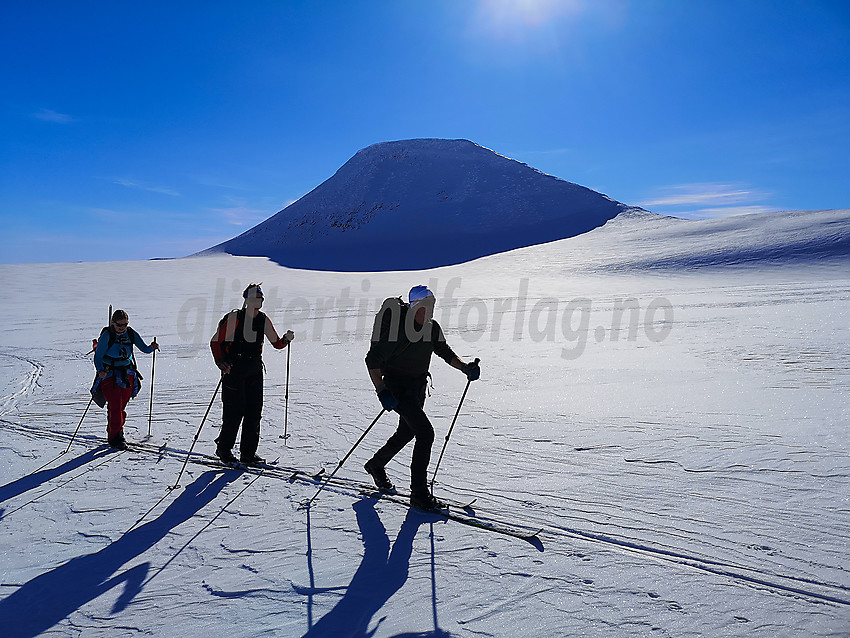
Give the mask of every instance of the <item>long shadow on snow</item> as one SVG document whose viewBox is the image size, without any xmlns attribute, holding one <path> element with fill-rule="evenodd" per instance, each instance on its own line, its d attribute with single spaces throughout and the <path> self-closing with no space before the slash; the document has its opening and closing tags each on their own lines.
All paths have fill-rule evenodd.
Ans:
<svg viewBox="0 0 850 638">
<path fill-rule="evenodd" d="M 97 552 L 74 558 L 60 566 L 32 579 L 0 602 L 0 627 L 5 627 L 4 638 L 34 637 L 52 627 L 78 609 L 120 584 L 125 583 L 124 590 L 111 610 L 113 614 L 123 611 L 136 595 L 140 593 L 150 567 L 149 561 L 112 577 L 122 566 L 142 554 L 166 536 L 173 528 L 190 519 L 213 500 L 230 483 L 242 475 L 238 470 L 206 471 L 184 490 L 159 517 L 126 533 L 119 539 Z"/>
<path fill-rule="evenodd" d="M 38 487 L 44 483 L 64 474 L 77 469 L 89 462 L 114 452 L 111 448 L 104 446 L 87 451 L 87 452 L 56 467 L 36 471 L 0 487 L 0 503 Z"/>
<path fill-rule="evenodd" d="M 311 625 L 304 638 L 332 637 L 337 638 L 369 638 L 375 631 L 368 632 L 368 626 L 372 618 L 407 581 L 414 538 L 422 524 L 440 521 L 440 517 L 411 508 L 408 513 L 391 548 L 389 539 L 377 513 L 372 499 L 364 498 L 353 504 L 364 547 L 363 559 L 347 587 L 343 596 L 329 612 L 312 626 L 312 608 L 309 615 Z M 437 627 L 435 594 L 432 590 L 432 606 L 434 610 L 435 630 L 402 635 L 420 638 L 445 638 L 452 635 Z M 311 588 L 296 587 L 296 591 L 309 596 L 309 606 L 312 607 L 312 595 L 342 588 L 317 588 L 312 585 L 312 563 L 310 563 Z M 312 557 L 312 547 L 308 547 L 308 558 Z M 308 543 L 310 534 L 308 511 Z M 433 546 L 432 542 L 432 577 L 433 573 Z"/>
</svg>

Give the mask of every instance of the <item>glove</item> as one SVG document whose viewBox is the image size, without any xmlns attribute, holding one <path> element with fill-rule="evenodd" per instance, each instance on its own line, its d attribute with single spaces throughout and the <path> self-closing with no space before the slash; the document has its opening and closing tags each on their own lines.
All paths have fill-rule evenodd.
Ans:
<svg viewBox="0 0 850 638">
<path fill-rule="evenodd" d="M 473 362 L 468 364 L 464 364 L 461 370 L 465 373 L 469 382 L 474 381 L 479 379 L 480 375 L 480 369 L 479 365 L 480 359 L 476 358 Z"/>
<path fill-rule="evenodd" d="M 287 330 L 287 332 L 283 335 L 283 339 L 288 343 L 293 341 L 295 337 L 295 333 L 291 330 Z"/>
<path fill-rule="evenodd" d="M 392 411 L 397 407 L 399 403 L 390 390 L 384 385 L 382 385 L 376 389 L 377 395 L 384 409 L 388 411 Z"/>
<path fill-rule="evenodd" d="M 224 360 L 216 362 L 217 367 L 222 371 L 223 375 L 227 375 L 231 372 L 232 364 Z"/>
</svg>

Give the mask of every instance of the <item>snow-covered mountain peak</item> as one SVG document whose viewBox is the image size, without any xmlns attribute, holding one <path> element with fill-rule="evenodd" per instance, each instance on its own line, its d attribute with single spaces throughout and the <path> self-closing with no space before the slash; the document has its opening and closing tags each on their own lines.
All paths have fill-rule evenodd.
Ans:
<svg viewBox="0 0 850 638">
<path fill-rule="evenodd" d="M 324 270 L 410 270 L 458 263 L 495 253 L 581 234 L 602 225 L 628 207 L 592 190 L 543 173 L 523 163 L 511 160 L 468 140 L 414 139 L 374 144 L 359 151 L 330 178 L 290 206 L 245 233 L 208 251 L 243 255 L 266 256 L 286 266 Z M 409 250 L 413 241 L 420 249 Z"/>
</svg>

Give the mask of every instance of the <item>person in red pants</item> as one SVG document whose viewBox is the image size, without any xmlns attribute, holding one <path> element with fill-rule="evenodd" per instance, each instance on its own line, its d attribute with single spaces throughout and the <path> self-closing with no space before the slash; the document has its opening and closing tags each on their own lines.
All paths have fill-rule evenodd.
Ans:
<svg viewBox="0 0 850 638">
<path fill-rule="evenodd" d="M 136 396 L 141 388 L 140 377 L 137 370 L 133 350 L 134 346 L 139 348 L 143 353 L 150 353 L 160 348 L 156 341 L 149 345 L 129 326 L 129 315 L 121 309 L 114 311 L 109 326 L 102 329 L 95 351 L 94 362 L 98 373 L 93 394 L 98 390 L 102 393 L 107 405 L 107 432 L 109 445 L 118 449 L 127 449 L 124 435 L 124 425 L 126 418 L 126 407 L 130 399 Z"/>
</svg>

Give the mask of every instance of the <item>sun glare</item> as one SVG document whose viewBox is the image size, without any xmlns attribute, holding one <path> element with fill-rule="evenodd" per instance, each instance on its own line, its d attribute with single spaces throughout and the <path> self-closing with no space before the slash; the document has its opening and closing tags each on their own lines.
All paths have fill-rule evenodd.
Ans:
<svg viewBox="0 0 850 638">
<path fill-rule="evenodd" d="M 481 23 L 503 34 L 516 34 L 537 28 L 554 19 L 578 15 L 584 8 L 585 0 L 480 0 L 478 6 L 478 12 Z"/>
</svg>

